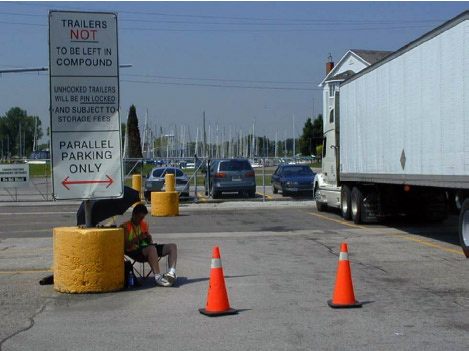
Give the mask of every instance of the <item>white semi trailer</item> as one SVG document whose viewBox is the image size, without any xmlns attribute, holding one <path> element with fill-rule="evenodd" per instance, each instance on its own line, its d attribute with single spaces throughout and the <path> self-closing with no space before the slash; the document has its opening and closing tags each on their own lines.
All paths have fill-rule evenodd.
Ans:
<svg viewBox="0 0 469 351">
<path fill-rule="evenodd" d="M 335 103 L 334 114 L 325 119 L 324 128 L 323 167 L 321 173 L 317 174 L 314 187 L 316 204 L 319 211 L 324 211 L 329 207 L 340 208 L 343 218 L 356 222 L 373 222 L 389 214 L 418 214 L 430 220 L 439 221 L 447 218 L 448 208 L 455 207 L 460 209 L 459 231 L 461 246 L 469 258 L 469 11 L 466 11 L 381 60 L 346 79 L 335 92 Z"/>
</svg>

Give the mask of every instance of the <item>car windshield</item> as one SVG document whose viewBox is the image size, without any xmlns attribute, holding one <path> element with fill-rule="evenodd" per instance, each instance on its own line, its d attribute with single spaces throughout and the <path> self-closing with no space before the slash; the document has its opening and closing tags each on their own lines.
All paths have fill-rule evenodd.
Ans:
<svg viewBox="0 0 469 351">
<path fill-rule="evenodd" d="M 184 175 L 184 174 L 180 169 L 168 168 L 158 168 L 153 171 L 153 177 L 155 177 L 159 178 L 164 177 L 166 173 L 171 174 L 175 174 L 176 171 L 176 177 L 183 177 Z"/>
<path fill-rule="evenodd" d="M 297 167 L 285 167 L 284 170 L 284 175 L 289 176 L 303 176 L 312 175 L 313 173 L 311 169 L 312 168 L 307 167 L 299 166 Z"/>
<path fill-rule="evenodd" d="M 228 161 L 221 161 L 220 164 L 219 170 L 222 171 L 233 171 L 248 170 L 252 170 L 252 168 L 248 161 L 242 160 L 230 160 Z"/>
</svg>

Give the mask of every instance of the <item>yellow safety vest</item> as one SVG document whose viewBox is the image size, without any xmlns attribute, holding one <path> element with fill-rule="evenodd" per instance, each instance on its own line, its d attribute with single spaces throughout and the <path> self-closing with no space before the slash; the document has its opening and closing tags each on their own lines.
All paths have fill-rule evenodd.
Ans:
<svg viewBox="0 0 469 351">
<path fill-rule="evenodd" d="M 139 235 L 143 233 L 148 232 L 148 227 L 146 222 L 144 221 L 143 220 L 139 226 L 134 226 L 131 221 L 126 221 L 125 224 L 129 232 L 128 240 L 130 241 L 132 240 Z M 139 243 L 135 244 L 134 244 L 126 251 L 133 251 L 139 249 L 140 247 L 144 247 L 149 245 L 148 242 L 144 241 L 141 245 Z"/>
</svg>

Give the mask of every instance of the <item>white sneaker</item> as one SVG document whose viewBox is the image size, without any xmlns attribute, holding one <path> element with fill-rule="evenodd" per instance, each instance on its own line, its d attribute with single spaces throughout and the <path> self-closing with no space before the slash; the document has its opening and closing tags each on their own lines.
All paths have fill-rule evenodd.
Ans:
<svg viewBox="0 0 469 351">
<path fill-rule="evenodd" d="M 156 284 L 159 286 L 165 287 L 169 287 L 172 286 L 172 282 L 168 281 L 164 276 L 162 276 L 157 280 L 155 280 Z"/>
<path fill-rule="evenodd" d="M 171 286 L 177 278 L 177 277 L 175 272 L 168 272 L 164 274 L 164 279 L 165 277 L 167 281 L 171 283 Z"/>
</svg>

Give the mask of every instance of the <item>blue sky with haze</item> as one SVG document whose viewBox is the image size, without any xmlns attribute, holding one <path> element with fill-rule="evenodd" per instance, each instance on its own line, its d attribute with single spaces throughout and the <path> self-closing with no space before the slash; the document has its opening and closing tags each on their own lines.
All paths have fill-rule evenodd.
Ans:
<svg viewBox="0 0 469 351">
<path fill-rule="evenodd" d="M 273 139 L 277 131 L 279 139 L 292 136 L 292 116 L 295 115 L 296 135 L 301 134 L 301 130 L 307 118 L 322 112 L 322 95 L 318 85 L 325 76 L 325 66 L 329 52 L 336 63 L 350 49 L 385 50 L 394 51 L 469 8 L 467 2 L 114 2 L 0 2 L 0 69 L 48 66 L 48 10 L 109 11 L 118 13 L 120 62 L 132 64 L 132 68 L 122 69 L 120 75 L 122 121 L 126 122 L 129 106 L 135 104 L 141 125 L 148 108 L 150 125 L 158 130 L 162 127 L 166 130 L 182 125 L 189 126 L 191 139 L 195 140 L 196 127 L 202 127 L 202 112 L 206 111 L 206 122 L 213 128 L 243 130 L 246 134 L 256 118 L 256 135 L 265 135 Z M 11 107 L 19 106 L 31 115 L 40 115 L 44 128 L 49 125 L 49 84 L 47 72 L 3 74 L 0 78 L 0 115 L 4 115 Z"/>
</svg>

